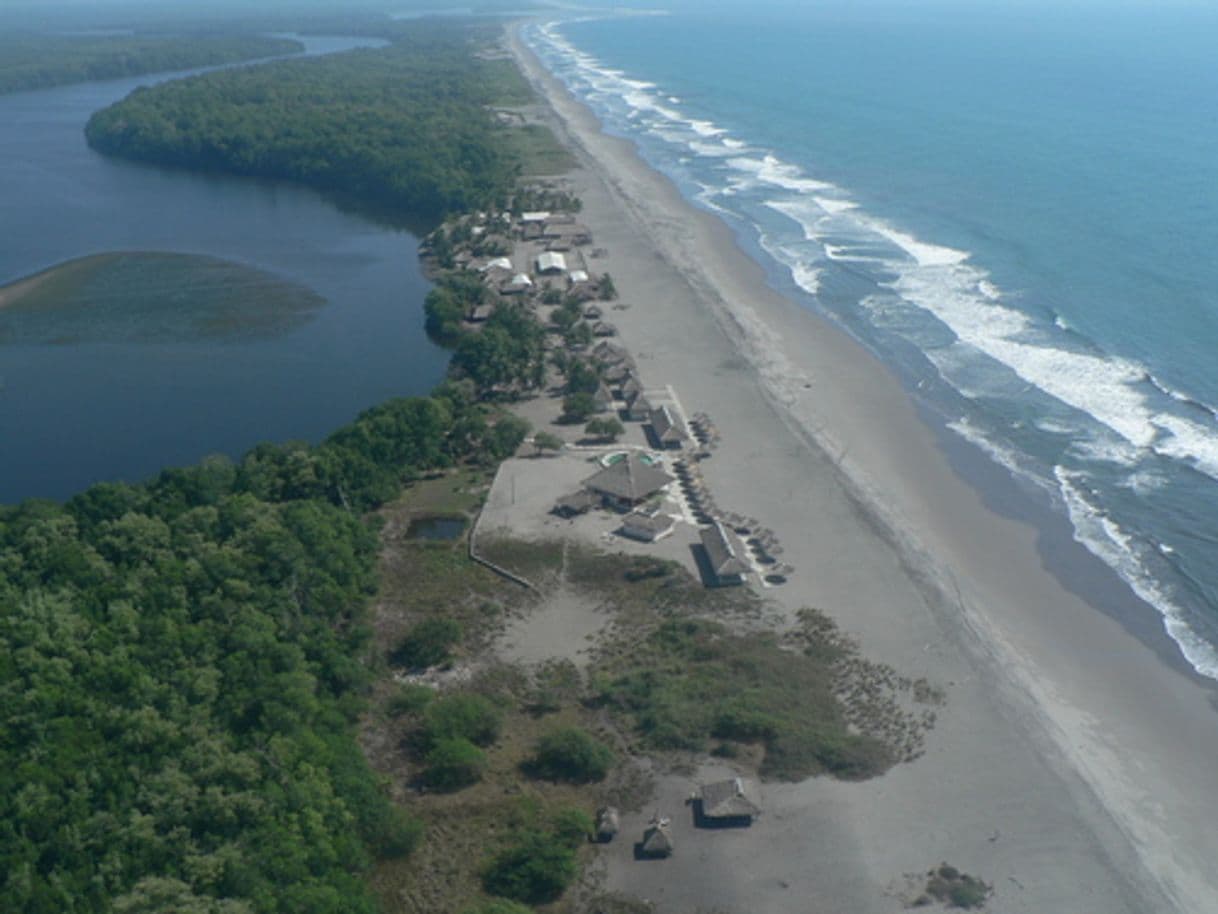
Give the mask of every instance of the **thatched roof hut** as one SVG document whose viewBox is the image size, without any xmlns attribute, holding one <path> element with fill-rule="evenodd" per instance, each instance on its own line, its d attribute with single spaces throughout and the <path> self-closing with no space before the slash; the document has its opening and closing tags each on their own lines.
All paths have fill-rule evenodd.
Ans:
<svg viewBox="0 0 1218 914">
<path fill-rule="evenodd" d="M 675 847 L 671 831 L 670 819 L 657 816 L 651 820 L 643 834 L 643 838 L 639 848 L 642 855 L 653 857 L 667 857 L 671 855 Z"/>
<path fill-rule="evenodd" d="M 727 822 L 738 821 L 742 824 L 749 824 L 753 818 L 761 813 L 760 800 L 756 782 L 739 777 L 733 777 L 728 779 L 707 784 L 700 787 L 697 798 L 700 805 L 699 811 L 702 818 L 715 822 Z"/>
<path fill-rule="evenodd" d="M 600 808 L 597 812 L 595 836 L 600 843 L 608 843 L 620 831 L 620 818 L 617 808 L 610 806 Z"/>
</svg>

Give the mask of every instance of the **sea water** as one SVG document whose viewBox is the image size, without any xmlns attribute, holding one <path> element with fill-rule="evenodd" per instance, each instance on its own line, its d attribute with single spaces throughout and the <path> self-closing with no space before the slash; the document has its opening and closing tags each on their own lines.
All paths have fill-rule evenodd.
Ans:
<svg viewBox="0 0 1218 914">
<path fill-rule="evenodd" d="M 687 2 L 661 14 L 588 16 L 531 25 L 523 35 L 547 66 L 618 135 L 626 136 L 693 201 L 722 215 L 780 290 L 838 323 L 892 365 L 951 429 L 1044 493 L 1073 525 L 1075 536 L 1163 615 L 1165 626 L 1196 670 L 1218 679 L 1218 216 L 1218 70 L 1212 50 L 1218 15 L 1202 10 L 1145 4 L 914 5 Z"/>
</svg>

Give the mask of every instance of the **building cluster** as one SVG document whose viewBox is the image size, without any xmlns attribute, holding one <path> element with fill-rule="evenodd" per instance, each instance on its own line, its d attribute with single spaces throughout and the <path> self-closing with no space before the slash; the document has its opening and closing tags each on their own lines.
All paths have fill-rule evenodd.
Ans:
<svg viewBox="0 0 1218 914">
<path fill-rule="evenodd" d="M 698 828 L 718 828 L 749 827 L 762 811 L 759 790 L 757 782 L 740 777 L 732 777 L 699 786 L 688 800 L 693 812 L 693 825 Z M 635 846 L 636 857 L 653 859 L 670 857 L 677 849 L 674 821 L 657 810 L 643 830 L 641 838 Z M 596 836 L 601 843 L 607 843 L 616 837 L 620 829 L 620 815 L 614 807 L 604 807 L 597 811 Z"/>
</svg>

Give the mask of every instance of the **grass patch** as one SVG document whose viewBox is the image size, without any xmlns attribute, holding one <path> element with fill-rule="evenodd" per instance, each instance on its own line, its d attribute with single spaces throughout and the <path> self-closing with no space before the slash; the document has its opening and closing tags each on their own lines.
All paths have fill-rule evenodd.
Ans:
<svg viewBox="0 0 1218 914">
<path fill-rule="evenodd" d="M 842 778 L 863 778 L 882 773 L 895 759 L 879 739 L 852 731 L 835 694 L 832 663 L 786 648 L 771 633 L 735 634 L 719 623 L 693 618 L 666 619 L 627 655 L 598 672 L 594 688 L 599 700 L 626 717 L 647 748 L 707 752 L 713 739 L 765 745 L 762 776 L 793 781 L 828 772 Z"/>
<path fill-rule="evenodd" d="M 534 176 L 554 176 L 569 172 L 576 164 L 574 156 L 557 138 L 547 126 L 540 124 L 527 124 L 505 130 L 505 145 L 520 161 L 523 173 Z"/>
<path fill-rule="evenodd" d="M 976 877 L 963 873 L 947 863 L 943 863 L 928 872 L 925 892 L 913 902 L 913 906 L 924 906 L 934 901 L 944 904 L 949 908 L 973 909 L 982 907 L 992 893 L 992 887 Z"/>
</svg>

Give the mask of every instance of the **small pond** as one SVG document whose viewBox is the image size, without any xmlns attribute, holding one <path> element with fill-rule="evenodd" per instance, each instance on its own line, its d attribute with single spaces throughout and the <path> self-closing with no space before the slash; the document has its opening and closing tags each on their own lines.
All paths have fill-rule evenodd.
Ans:
<svg viewBox="0 0 1218 914">
<path fill-rule="evenodd" d="M 417 539 L 441 541 L 449 541 L 458 539 L 466 529 L 467 523 L 466 518 L 452 517 L 419 517 L 412 520 L 407 529 L 407 537 Z"/>
</svg>

